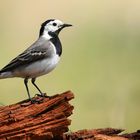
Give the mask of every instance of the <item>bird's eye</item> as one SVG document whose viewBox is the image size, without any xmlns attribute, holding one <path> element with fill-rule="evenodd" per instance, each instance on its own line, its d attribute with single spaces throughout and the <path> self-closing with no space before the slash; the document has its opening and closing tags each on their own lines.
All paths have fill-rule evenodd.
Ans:
<svg viewBox="0 0 140 140">
<path fill-rule="evenodd" d="M 55 23 L 53 23 L 53 26 L 57 26 L 57 24 Z"/>
</svg>

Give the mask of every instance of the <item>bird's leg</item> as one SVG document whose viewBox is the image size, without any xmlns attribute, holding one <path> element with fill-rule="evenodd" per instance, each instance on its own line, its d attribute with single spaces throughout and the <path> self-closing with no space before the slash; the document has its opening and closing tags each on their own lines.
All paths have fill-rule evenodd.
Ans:
<svg viewBox="0 0 140 140">
<path fill-rule="evenodd" d="M 36 78 L 32 78 L 31 83 L 32 81 L 32 83 L 36 88 L 39 92 L 42 97 L 44 97 L 46 94 L 42 92 L 39 88 L 35 83 Z"/>
<path fill-rule="evenodd" d="M 24 82 L 27 92 L 29 99 L 32 100 L 29 92 L 28 85 L 28 78 L 26 78 L 25 77 Z"/>
<path fill-rule="evenodd" d="M 28 95 L 29 99 L 31 102 L 32 103 L 38 103 L 41 102 L 34 99 L 32 99 L 29 92 L 28 83 L 28 78 L 25 78 L 24 80 L 24 84 L 25 84 Z"/>
</svg>

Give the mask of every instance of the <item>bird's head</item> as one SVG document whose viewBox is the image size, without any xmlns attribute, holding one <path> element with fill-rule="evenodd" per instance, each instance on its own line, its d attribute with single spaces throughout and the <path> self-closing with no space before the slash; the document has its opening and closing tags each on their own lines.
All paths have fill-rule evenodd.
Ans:
<svg viewBox="0 0 140 140">
<path fill-rule="evenodd" d="M 70 24 L 66 24 L 59 20 L 55 19 L 52 19 L 48 20 L 41 24 L 40 32 L 39 36 L 43 36 L 49 39 L 49 37 L 50 39 L 52 35 L 58 35 L 59 33 L 63 28 L 73 26 Z"/>
</svg>

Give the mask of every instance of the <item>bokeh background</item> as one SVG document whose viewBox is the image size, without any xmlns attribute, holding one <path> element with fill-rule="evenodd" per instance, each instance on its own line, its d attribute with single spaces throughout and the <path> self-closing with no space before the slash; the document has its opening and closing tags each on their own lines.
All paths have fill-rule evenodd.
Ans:
<svg viewBox="0 0 140 140">
<path fill-rule="evenodd" d="M 60 19 L 66 22 L 74 25 L 73 27 L 61 32 L 60 36 L 63 46 L 63 54 L 60 62 L 57 68 L 49 75 L 38 78 L 37 83 L 41 89 L 51 95 L 68 90 L 72 90 L 75 94 L 75 99 L 71 102 L 75 106 L 74 113 L 71 118 L 72 120 L 71 131 L 86 128 L 114 127 L 123 128 L 127 128 L 128 131 L 133 131 L 140 128 L 140 0 L 134 0 L 73 0 L 69 1 L 63 0 L 56 1 L 48 0 L 41 0 L 37 1 L 33 0 L 26 0 L 22 1 L 16 0 L 0 0 L 0 65 L 1 69 L 5 65 L 12 59 L 28 47 L 38 38 L 38 34 L 41 23 L 47 19 L 54 18 Z M 17 102 L 28 97 L 22 79 L 15 78 L 13 79 L 0 80 L 0 103 L 5 105 Z M 30 84 L 30 90 L 33 96 L 37 93 L 36 89 Z"/>
</svg>

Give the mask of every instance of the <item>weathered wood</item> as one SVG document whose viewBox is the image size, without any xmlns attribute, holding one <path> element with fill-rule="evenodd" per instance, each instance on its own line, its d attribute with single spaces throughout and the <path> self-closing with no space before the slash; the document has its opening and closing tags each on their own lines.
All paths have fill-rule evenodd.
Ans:
<svg viewBox="0 0 140 140">
<path fill-rule="evenodd" d="M 68 131 L 68 126 L 72 122 L 67 118 L 72 114 L 73 106 L 70 105 L 68 101 L 74 98 L 72 92 L 68 91 L 59 95 L 56 95 L 50 98 L 44 98 L 41 103 L 31 104 L 31 102 L 27 100 L 12 105 L 6 106 L 0 108 L 0 140 L 24 140 L 26 139 L 31 140 L 29 139 L 36 140 L 51 139 L 57 136 L 58 137 L 62 137 L 63 133 Z M 35 97 L 36 100 L 40 100 L 43 98 L 41 97 Z"/>
<path fill-rule="evenodd" d="M 0 140 L 140 140 L 140 129 L 136 132 L 128 134 L 123 134 L 121 133 L 125 130 L 119 129 L 108 128 L 100 129 L 84 130 L 80 130 L 76 132 L 69 132 L 68 126 L 71 124 L 71 121 L 67 118 L 72 114 L 73 106 L 69 104 L 69 101 L 75 97 L 71 91 L 68 91 L 63 93 L 55 95 L 50 98 L 44 97 L 45 98 L 37 96 L 33 98 L 38 101 L 39 101 L 39 103 L 31 104 L 30 100 L 25 100 L 21 102 L 12 105 L 6 106 L 0 106 Z"/>
<path fill-rule="evenodd" d="M 125 130 L 121 129 L 107 128 L 102 129 L 104 128 L 100 129 L 96 129 L 88 130 L 84 129 L 86 130 L 80 130 L 76 132 L 68 132 L 63 135 L 63 140 L 140 140 L 140 132 L 139 130 L 136 132 L 128 134 L 120 134 Z"/>
</svg>

